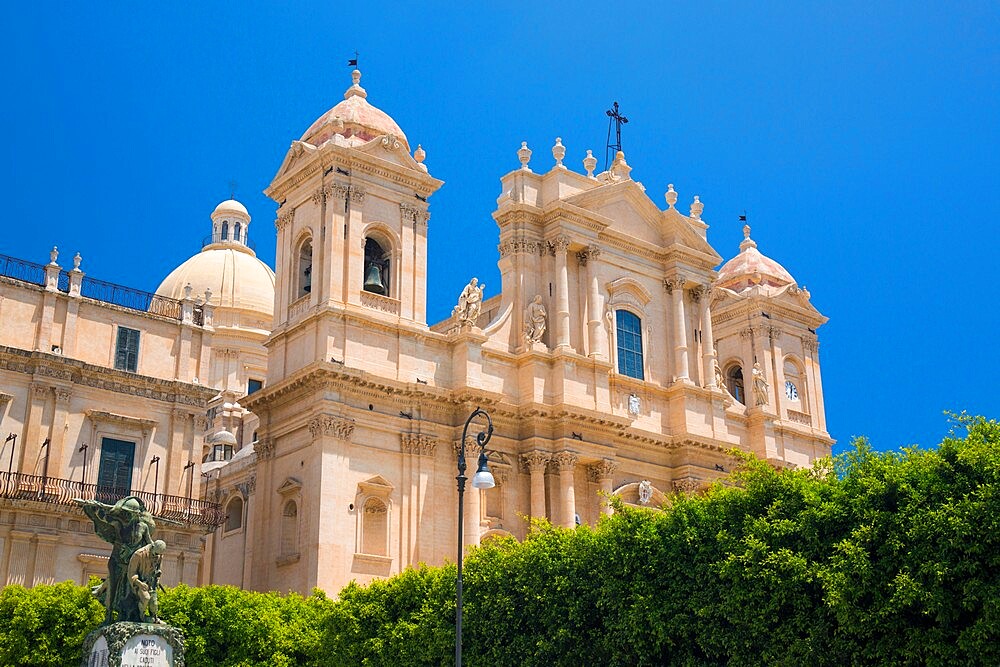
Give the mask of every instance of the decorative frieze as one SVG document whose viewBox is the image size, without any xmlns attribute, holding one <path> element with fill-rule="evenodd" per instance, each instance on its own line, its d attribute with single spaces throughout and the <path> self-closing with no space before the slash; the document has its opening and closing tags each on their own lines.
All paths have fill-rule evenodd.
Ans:
<svg viewBox="0 0 1000 667">
<path fill-rule="evenodd" d="M 787 412 L 788 419 L 793 422 L 807 426 L 811 426 L 812 424 L 811 416 L 805 413 L 789 409 Z"/>
<path fill-rule="evenodd" d="M 435 437 L 424 434 L 419 434 L 405 433 L 401 435 L 401 451 L 408 454 L 433 457 L 436 453 L 437 441 Z"/>
<path fill-rule="evenodd" d="M 618 463 L 611 459 L 607 459 L 592 464 L 587 467 L 588 480 L 594 483 L 599 483 L 604 480 L 611 479 L 618 468 Z"/>
<path fill-rule="evenodd" d="M 350 440 L 354 430 L 355 424 L 354 420 L 327 415 L 319 416 L 309 420 L 308 427 L 313 438 L 317 438 L 321 436 L 333 436 L 340 439 L 346 440 Z"/>
</svg>

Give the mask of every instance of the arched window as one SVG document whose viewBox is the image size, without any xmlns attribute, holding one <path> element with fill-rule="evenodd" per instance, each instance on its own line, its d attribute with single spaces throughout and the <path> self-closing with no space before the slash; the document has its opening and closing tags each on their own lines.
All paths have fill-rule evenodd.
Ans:
<svg viewBox="0 0 1000 667">
<path fill-rule="evenodd" d="M 228 240 L 229 230 L 229 224 L 227 220 L 222 223 L 221 234 L 221 240 Z"/>
<path fill-rule="evenodd" d="M 240 529 L 243 524 L 244 501 L 238 496 L 231 499 L 226 506 L 226 518 L 224 531 L 228 532 Z"/>
<path fill-rule="evenodd" d="M 284 505 L 282 510 L 281 525 L 281 538 L 280 547 L 282 556 L 291 556 L 298 553 L 298 518 L 297 505 L 295 500 L 288 500 Z"/>
<path fill-rule="evenodd" d="M 742 368 L 737 364 L 732 364 L 726 371 L 726 380 L 729 393 L 741 404 L 745 404 L 744 378 Z"/>
<path fill-rule="evenodd" d="M 365 503 L 363 508 L 362 541 L 362 553 L 373 555 L 388 556 L 388 508 L 385 502 L 379 498 L 369 498 Z"/>
<path fill-rule="evenodd" d="M 237 241 L 241 241 L 242 226 L 240 222 L 236 222 L 234 227 L 234 231 L 233 240 Z"/>
<path fill-rule="evenodd" d="M 644 380 L 641 319 L 628 310 L 620 309 L 616 311 L 616 329 L 618 368 L 620 374 L 639 379 Z"/>
<path fill-rule="evenodd" d="M 374 239 L 370 237 L 365 239 L 363 290 L 384 295 L 389 295 L 390 265 L 390 258 L 388 252 Z"/>
<path fill-rule="evenodd" d="M 795 361 L 791 359 L 786 359 L 784 364 L 785 388 L 785 398 L 791 403 L 805 403 L 805 395 L 801 369 Z"/>
<path fill-rule="evenodd" d="M 298 281 L 296 298 L 302 297 L 311 292 L 311 279 L 313 259 L 313 253 L 311 239 L 307 238 L 300 245 L 298 256 L 298 271 L 297 269 Z"/>
</svg>

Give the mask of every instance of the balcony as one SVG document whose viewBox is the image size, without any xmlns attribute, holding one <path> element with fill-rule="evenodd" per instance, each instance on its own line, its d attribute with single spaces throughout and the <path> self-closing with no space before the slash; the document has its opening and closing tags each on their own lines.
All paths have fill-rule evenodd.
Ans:
<svg viewBox="0 0 1000 667">
<path fill-rule="evenodd" d="M 226 517 L 219 504 L 197 499 L 143 491 L 111 488 L 64 479 L 17 473 L 0 472 L 0 503 L 7 501 L 23 501 L 77 507 L 74 499 L 94 500 L 108 504 L 130 495 L 140 498 L 155 518 L 190 526 L 200 526 L 213 530 L 224 522 Z"/>
<path fill-rule="evenodd" d="M 80 293 L 83 297 L 129 309 L 153 314 L 172 319 L 180 320 L 182 316 L 182 303 L 178 300 L 93 278 L 85 275 L 81 280 Z M 45 274 L 45 266 L 5 255 L 0 255 L 0 276 L 44 287 L 46 283 Z M 57 285 L 59 291 L 68 293 L 70 289 L 70 273 L 60 269 Z M 198 325 L 203 325 L 203 311 L 197 304 L 194 309 L 194 322 Z"/>
</svg>

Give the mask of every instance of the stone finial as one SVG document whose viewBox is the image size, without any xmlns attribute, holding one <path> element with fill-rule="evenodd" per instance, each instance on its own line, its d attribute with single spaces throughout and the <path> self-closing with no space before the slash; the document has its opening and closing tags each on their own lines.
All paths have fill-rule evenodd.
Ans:
<svg viewBox="0 0 1000 667">
<path fill-rule="evenodd" d="M 593 155 L 591 150 L 586 150 L 586 156 L 583 161 L 583 165 L 586 172 L 587 177 L 591 179 L 595 179 L 594 173 L 597 163 L 597 159 Z"/>
<path fill-rule="evenodd" d="M 750 238 L 751 227 L 747 224 L 743 226 L 744 239 L 740 245 L 741 252 L 751 247 L 756 248 L 757 246 L 756 242 Z"/>
<path fill-rule="evenodd" d="M 344 94 L 344 98 L 347 99 L 353 96 L 358 96 L 364 99 L 367 95 L 365 89 L 360 86 L 361 72 L 356 68 L 351 74 L 353 84 Z"/>
<path fill-rule="evenodd" d="M 190 282 L 185 285 L 183 289 L 184 299 L 191 299 L 192 286 Z"/>
<path fill-rule="evenodd" d="M 57 246 L 53 246 L 52 250 L 50 252 L 50 265 L 57 265 L 57 260 L 59 252 Z"/>
<path fill-rule="evenodd" d="M 557 137 L 554 145 L 552 148 L 552 154 L 555 160 L 555 168 L 562 169 L 566 169 L 565 165 L 562 163 L 566 153 L 566 150 L 561 141 L 561 137 Z"/>
<path fill-rule="evenodd" d="M 704 204 L 700 200 L 699 196 L 695 194 L 694 199 L 691 205 L 690 210 L 690 217 L 696 220 L 701 220 L 701 215 L 704 209 Z"/>
<path fill-rule="evenodd" d="M 206 304 L 210 303 L 211 298 L 212 296 L 212 292 L 210 288 L 206 288 L 205 293 L 205 302 Z"/>
<path fill-rule="evenodd" d="M 678 196 L 674 188 L 673 184 L 668 184 L 668 189 L 665 194 L 665 198 L 669 208 L 673 208 L 677 201 Z"/>
<path fill-rule="evenodd" d="M 82 257 L 78 251 L 73 258 L 73 271 L 80 271 L 80 265 L 82 261 Z"/>
<path fill-rule="evenodd" d="M 532 154 L 532 152 L 528 147 L 526 141 L 522 141 L 521 147 L 517 152 L 519 160 L 521 163 L 521 170 L 526 171 L 531 171 L 528 165 Z"/>
<path fill-rule="evenodd" d="M 421 145 L 419 144 L 413 155 L 414 159 L 417 163 L 418 167 L 421 171 L 427 172 L 427 166 L 423 164 L 426 157 L 426 151 L 423 150 Z"/>
</svg>

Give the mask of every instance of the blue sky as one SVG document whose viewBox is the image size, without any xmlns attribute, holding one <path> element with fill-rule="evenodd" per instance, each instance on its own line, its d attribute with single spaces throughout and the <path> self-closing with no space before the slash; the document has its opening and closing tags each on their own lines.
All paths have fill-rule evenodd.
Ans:
<svg viewBox="0 0 1000 667">
<path fill-rule="evenodd" d="M 210 233 L 208 214 L 228 194 L 230 180 L 255 219 L 250 231 L 262 258 L 274 265 L 274 204 L 262 194 L 292 141 L 341 97 L 350 80 L 346 60 L 358 49 L 369 101 L 394 116 L 412 143 L 424 145 L 430 172 L 447 183 L 431 200 L 428 318 L 445 318 L 463 284 L 474 274 L 497 290 L 495 207 L 500 175 L 518 166 L 516 151 L 524 139 L 535 151 L 533 163 L 547 169 L 554 137 L 562 136 L 569 166 L 578 169 L 588 147 L 603 161 L 608 106 L 616 99 L 629 119 L 622 144 L 634 174 L 661 208 L 667 183 L 674 183 L 683 204 L 700 194 L 712 244 L 728 260 L 742 238 L 737 216 L 746 208 L 761 251 L 780 262 L 813 294 L 813 303 L 831 319 L 819 332 L 828 424 L 841 449 L 855 435 L 868 435 L 878 448 L 935 444 L 948 429 L 944 409 L 1000 416 L 994 383 L 1000 311 L 995 284 L 1000 222 L 1000 5 L 994 2 L 689 3 L 493 3 L 458 12 L 446 3 L 161 3 L 156 6 L 116 2 L 95 5 L 10 3 L 3 8 L 0 37 L 8 94 L 0 115 L 7 136 L 0 174 L 5 201 L 0 252 L 43 263 L 51 246 L 84 255 L 83 269 L 95 277 L 151 290 Z"/>
</svg>

